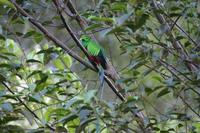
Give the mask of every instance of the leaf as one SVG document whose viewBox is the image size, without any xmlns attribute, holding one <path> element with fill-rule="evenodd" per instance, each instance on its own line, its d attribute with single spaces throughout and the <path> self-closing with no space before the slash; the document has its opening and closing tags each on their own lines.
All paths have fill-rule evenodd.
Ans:
<svg viewBox="0 0 200 133">
<path fill-rule="evenodd" d="M 4 40 L 5 42 L 6 38 L 1 34 L 0 35 L 0 40 Z"/>
<path fill-rule="evenodd" d="M 163 35 L 165 33 L 169 32 L 169 28 L 167 24 L 162 24 L 159 29 L 158 33 L 161 35 Z"/>
<path fill-rule="evenodd" d="M 109 28 L 106 32 L 105 34 L 108 35 L 114 33 L 120 33 L 128 31 L 124 28 L 125 27 L 119 26 L 117 27 Z"/>
<path fill-rule="evenodd" d="M 103 0 L 99 0 L 99 1 L 96 7 L 99 8 L 100 8 L 101 4 L 105 1 Z"/>
<path fill-rule="evenodd" d="M 43 49 L 37 52 L 36 54 L 42 54 L 47 53 L 51 53 L 55 52 L 55 51 L 54 47 L 51 47 L 47 49 Z"/>
<path fill-rule="evenodd" d="M 175 83 L 173 77 L 169 77 L 171 78 L 167 78 L 165 81 L 168 86 L 174 86 Z"/>
<path fill-rule="evenodd" d="M 29 59 L 25 61 L 28 63 L 38 63 L 42 64 L 42 62 L 38 60 L 34 59 Z"/>
<path fill-rule="evenodd" d="M 6 77 L 4 75 L 0 73 L 0 82 L 5 81 L 6 81 Z"/>
<path fill-rule="evenodd" d="M 26 117 L 30 124 L 31 125 L 33 125 L 34 121 L 34 118 L 33 113 L 32 115 L 29 110 L 28 112 L 25 108 L 24 111 L 23 109 L 21 113 Z"/>
<path fill-rule="evenodd" d="M 116 3 L 112 3 L 111 6 L 111 10 L 116 11 L 122 11 L 126 10 L 127 4 L 126 2 L 114 2 Z"/>
<path fill-rule="evenodd" d="M 62 118 L 63 119 L 58 120 L 58 123 L 63 123 L 64 124 L 68 123 L 68 122 L 73 120 L 79 117 L 78 116 L 78 115 L 74 113 L 75 114 L 69 114 L 69 115 Z"/>
<path fill-rule="evenodd" d="M 49 20 L 42 22 L 42 25 L 46 25 L 53 24 L 53 21 Z"/>
<path fill-rule="evenodd" d="M 58 133 L 68 133 L 68 131 L 65 127 L 59 126 L 57 126 L 55 132 Z"/>
<path fill-rule="evenodd" d="M 15 19 L 11 22 L 14 24 L 25 24 L 25 20 L 24 22 L 21 18 L 16 18 L 18 19 Z"/>
<path fill-rule="evenodd" d="M 157 96 L 158 98 L 163 96 L 171 92 L 166 88 L 165 88 L 159 92 Z"/>
<path fill-rule="evenodd" d="M 40 94 L 36 93 L 38 94 L 34 94 L 33 96 L 29 96 L 29 101 L 32 102 L 38 103 L 42 104 L 47 105 L 44 101 L 43 103 L 43 100 Z"/>
<path fill-rule="evenodd" d="M 81 98 L 77 96 L 71 99 L 65 103 L 64 108 L 67 109 L 69 108 L 76 103 L 78 103 L 82 101 L 82 98 Z"/>
<path fill-rule="evenodd" d="M 71 57 L 67 54 L 61 57 L 63 61 L 63 62 L 65 65 L 66 66 L 68 67 L 66 68 L 70 68 L 72 65 L 72 61 Z"/>
<path fill-rule="evenodd" d="M 11 68 L 13 67 L 9 64 L 4 63 L 0 64 L 0 68 Z"/>
<path fill-rule="evenodd" d="M 154 90 L 150 88 L 146 87 L 145 88 L 145 92 L 146 92 L 148 96 L 154 92 Z"/>
<path fill-rule="evenodd" d="M 36 31 L 35 30 L 31 30 L 29 31 L 25 34 L 24 35 L 24 36 L 22 37 L 27 38 L 34 35 L 35 33 L 36 35 Z"/>
<path fill-rule="evenodd" d="M 144 25 L 149 17 L 149 15 L 144 13 L 145 14 L 143 14 L 137 18 L 138 19 L 134 22 L 130 21 L 131 22 L 126 22 L 126 24 L 125 25 L 131 29 L 132 29 L 133 33 L 134 32 L 138 29 Z"/>
<path fill-rule="evenodd" d="M 48 80 L 48 75 L 42 73 L 41 78 L 41 79 L 36 81 L 35 83 L 38 85 L 43 83 L 46 82 L 47 78 Z"/>
<path fill-rule="evenodd" d="M 40 43 L 42 40 L 43 39 L 43 35 L 40 33 L 38 32 L 34 35 L 34 39 L 36 43 Z"/>
<path fill-rule="evenodd" d="M 121 16 L 118 18 L 117 17 L 116 23 L 117 21 L 117 25 L 121 25 L 126 21 L 130 18 L 129 17 L 134 13 L 132 12 L 134 11 L 130 12 L 127 14 L 125 14 Z"/>
<path fill-rule="evenodd" d="M 94 16 L 91 16 L 87 18 L 93 21 L 97 21 L 100 22 L 98 21 L 102 22 L 100 21 L 112 23 L 114 22 L 114 19 L 113 18 L 101 17 Z"/>
<path fill-rule="evenodd" d="M 89 103 L 90 103 L 92 99 L 96 96 L 97 90 L 88 90 L 85 94 L 84 92 L 83 98 L 84 96 L 84 102 Z"/>
<path fill-rule="evenodd" d="M 14 57 L 15 57 L 17 56 L 13 53 L 7 52 L 2 52 L 2 54 Z"/>
<path fill-rule="evenodd" d="M 32 30 L 28 31 L 26 34 L 25 33 L 23 37 L 25 38 L 32 37 L 33 37 L 34 41 L 37 43 L 41 42 L 43 38 L 43 35 L 40 33 L 34 30 Z"/>
<path fill-rule="evenodd" d="M 15 7 L 10 1 L 6 0 L 0 0 L 0 4 L 6 5 L 11 8 L 15 10 L 17 9 Z"/>
<path fill-rule="evenodd" d="M 142 76 L 144 76 L 144 77 L 151 73 L 155 68 L 150 68 L 146 70 L 145 70 Z"/>
<path fill-rule="evenodd" d="M 64 70 L 65 68 L 65 67 L 62 61 L 58 58 L 57 59 L 53 61 L 54 66 L 58 69 L 60 70 Z"/>
<path fill-rule="evenodd" d="M 10 114 L 8 115 L 4 116 L 6 115 L 2 116 L 1 115 L 0 123 L 0 127 L 2 125 L 6 125 L 8 123 L 14 121 L 21 120 L 23 119 L 15 114 L 13 115 Z"/>
<path fill-rule="evenodd" d="M 98 118 L 91 118 L 87 119 L 80 123 L 78 127 L 77 127 L 75 132 L 77 133 L 81 133 L 82 130 L 83 132 L 85 128 L 88 124 L 97 119 Z"/>
<path fill-rule="evenodd" d="M 99 28 L 103 26 L 102 24 L 93 24 L 91 25 L 87 27 L 86 27 L 85 31 L 89 31 L 93 30 L 97 28 Z"/>
<path fill-rule="evenodd" d="M 25 133 L 25 132 L 23 128 L 17 125 L 0 125 L 1 133 Z"/>
<path fill-rule="evenodd" d="M 0 105 L 0 107 L 4 110 L 10 112 L 14 111 L 13 110 L 13 107 L 11 103 L 7 102 L 6 102 Z"/>
<path fill-rule="evenodd" d="M 29 74 L 27 78 L 29 78 L 34 75 L 37 74 L 39 74 L 43 72 L 40 70 L 37 70 L 33 71 L 30 75 Z"/>
<path fill-rule="evenodd" d="M 58 108 L 48 108 L 46 112 L 45 113 L 44 118 L 45 116 L 45 120 L 46 122 L 50 121 L 51 117 L 53 117 L 53 120 L 55 116 L 65 116 L 70 113 L 71 113 L 71 112 L 61 107 L 56 107 Z"/>
<path fill-rule="evenodd" d="M 5 97 L 7 99 L 12 99 L 17 101 L 17 97 L 22 96 L 22 94 L 10 94 L 12 95 L 7 94 L 2 96 L 3 97 Z"/>
</svg>

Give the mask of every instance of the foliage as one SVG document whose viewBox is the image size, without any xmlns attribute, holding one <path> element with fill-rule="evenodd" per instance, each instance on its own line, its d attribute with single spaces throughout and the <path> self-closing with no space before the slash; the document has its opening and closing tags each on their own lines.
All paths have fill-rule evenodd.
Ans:
<svg viewBox="0 0 200 133">
<path fill-rule="evenodd" d="M 57 132 L 68 132 L 72 133 L 77 132 L 141 132 L 136 117 L 132 114 L 141 111 L 146 111 L 145 122 L 145 128 L 151 127 L 153 132 L 162 133 L 185 132 L 196 133 L 200 132 L 200 103 L 200 93 L 199 88 L 200 84 L 199 53 L 199 30 L 200 2 L 189 0 L 181 0 L 175 1 L 169 0 L 155 1 L 159 9 L 155 9 L 150 1 L 140 0 L 90 0 L 73 3 L 80 15 L 88 24 L 84 31 L 89 34 L 94 33 L 98 40 L 106 50 L 107 55 L 116 67 L 120 74 L 121 78 L 118 82 L 123 86 L 125 93 L 130 93 L 126 102 L 121 102 L 113 96 L 106 85 L 104 91 L 104 100 L 99 97 L 97 73 L 96 75 L 68 55 L 64 50 L 54 45 L 54 43 L 28 21 L 28 18 L 24 17 L 20 13 L 10 1 L 6 0 L 0 0 L 0 129 L 2 133 L 31 132 L 48 132 L 51 130 L 48 126 L 55 128 Z M 53 4 L 51 0 L 18 0 L 18 4 L 59 39 L 82 57 L 85 57 L 77 48 L 74 42 L 66 32 Z M 73 17 L 65 17 L 76 33 L 83 32 Z M 162 15 L 166 19 L 165 23 L 159 21 L 158 15 Z M 176 47 L 178 43 L 181 47 Z M 134 106 L 137 103 L 139 107 Z"/>
</svg>

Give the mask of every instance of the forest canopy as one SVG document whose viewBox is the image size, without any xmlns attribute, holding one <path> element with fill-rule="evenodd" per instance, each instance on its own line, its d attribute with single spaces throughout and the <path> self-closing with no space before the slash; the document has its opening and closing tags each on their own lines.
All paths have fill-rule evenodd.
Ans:
<svg viewBox="0 0 200 133">
<path fill-rule="evenodd" d="M 39 133 L 43 132 L 84 133 L 161 133 L 200 133 L 200 38 L 200 0 L 148 0 L 0 0 L 0 133 Z"/>
</svg>

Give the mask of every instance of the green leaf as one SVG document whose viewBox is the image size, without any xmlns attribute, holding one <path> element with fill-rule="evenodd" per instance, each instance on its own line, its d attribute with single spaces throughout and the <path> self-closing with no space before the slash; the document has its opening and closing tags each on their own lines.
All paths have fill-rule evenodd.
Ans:
<svg viewBox="0 0 200 133">
<path fill-rule="evenodd" d="M 55 52 L 55 51 L 54 47 L 49 47 L 51 48 L 43 49 L 41 50 L 36 53 L 36 54 L 40 54 L 49 53 L 49 54 Z"/>
<path fill-rule="evenodd" d="M 126 10 L 127 4 L 126 2 L 114 2 L 116 3 L 112 3 L 111 6 L 111 10 L 116 11 L 122 11 Z"/>
<path fill-rule="evenodd" d="M 1 34 L 0 35 L 0 40 L 4 40 L 5 42 L 6 38 Z"/>
<path fill-rule="evenodd" d="M 23 37 L 25 38 L 32 37 L 33 37 L 33 38 L 36 43 L 40 43 L 42 41 L 43 37 L 44 36 L 40 33 L 34 30 L 29 30 L 26 34 L 25 33 Z"/>
<path fill-rule="evenodd" d="M 0 125 L 1 133 L 25 133 L 25 132 L 23 128 L 17 125 Z"/>
<path fill-rule="evenodd" d="M 60 70 L 64 70 L 65 68 L 65 67 L 62 61 L 58 58 L 57 59 L 53 61 L 54 66 L 58 69 Z"/>
<path fill-rule="evenodd" d="M 40 70 L 37 70 L 33 71 L 30 75 L 29 74 L 27 78 L 29 78 L 34 75 L 37 74 L 39 74 L 43 72 Z"/>
<path fill-rule="evenodd" d="M 61 55 L 62 60 L 65 65 L 65 67 L 66 65 L 68 69 L 69 68 L 72 66 L 72 61 L 71 57 L 67 54 L 62 56 Z"/>
<path fill-rule="evenodd" d="M 159 92 L 157 96 L 158 98 L 163 96 L 171 92 L 167 89 L 169 88 L 165 88 Z"/>
<path fill-rule="evenodd" d="M 113 18 L 101 17 L 94 16 L 91 16 L 87 18 L 93 21 L 97 21 L 100 22 L 98 21 L 102 22 L 100 21 L 112 23 L 114 22 L 114 19 Z"/>
<path fill-rule="evenodd" d="M 74 120 L 74 119 L 78 118 L 78 115 L 76 114 L 68 114 L 70 115 L 66 116 L 59 120 L 57 121 L 60 123 L 66 124 L 67 123 Z"/>
<path fill-rule="evenodd" d="M 104 25 L 100 24 L 93 24 L 91 25 L 87 27 L 86 27 L 85 31 L 89 31 L 93 30 L 97 28 L 100 28 Z"/>
<path fill-rule="evenodd" d="M 0 4 L 6 5 L 11 8 L 15 10 L 17 9 L 15 7 L 10 1 L 6 0 L 0 0 Z"/>
<path fill-rule="evenodd" d="M 5 115 L 2 117 L 1 115 L 0 123 L 0 127 L 2 125 L 6 125 L 8 123 L 13 121 L 22 120 L 22 118 L 14 114 L 13 116 L 11 113 L 9 115 Z"/>
<path fill-rule="evenodd" d="M 43 35 L 37 32 L 34 36 L 34 39 L 36 43 L 40 43 L 42 41 L 43 37 Z"/>
<path fill-rule="evenodd" d="M 0 68 L 11 68 L 13 67 L 9 64 L 4 63 L 0 64 Z"/>
<path fill-rule="evenodd" d="M 24 35 L 23 37 L 26 38 L 30 37 L 37 33 L 35 30 L 31 30 L 29 31 L 25 34 Z"/>
<path fill-rule="evenodd" d="M 0 73 L 0 82 L 5 81 L 6 81 L 6 77 L 4 75 Z"/>
<path fill-rule="evenodd" d="M 34 59 L 29 59 L 25 62 L 30 63 L 38 63 L 42 64 L 42 62 L 38 60 Z"/>
<path fill-rule="evenodd" d="M 98 118 L 89 118 L 91 119 L 87 119 L 83 121 L 82 121 L 76 129 L 76 133 L 81 133 L 79 132 L 84 131 L 85 127 L 90 123 L 97 119 Z"/>
</svg>

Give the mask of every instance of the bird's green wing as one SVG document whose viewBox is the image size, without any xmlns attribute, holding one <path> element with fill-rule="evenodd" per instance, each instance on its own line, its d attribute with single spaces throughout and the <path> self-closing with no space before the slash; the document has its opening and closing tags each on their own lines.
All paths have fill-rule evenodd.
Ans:
<svg viewBox="0 0 200 133">
<path fill-rule="evenodd" d="M 100 45 L 92 40 L 91 40 L 88 45 L 87 48 L 87 49 L 89 53 L 90 54 L 94 56 L 97 56 L 101 50 L 101 49 Z"/>
</svg>

